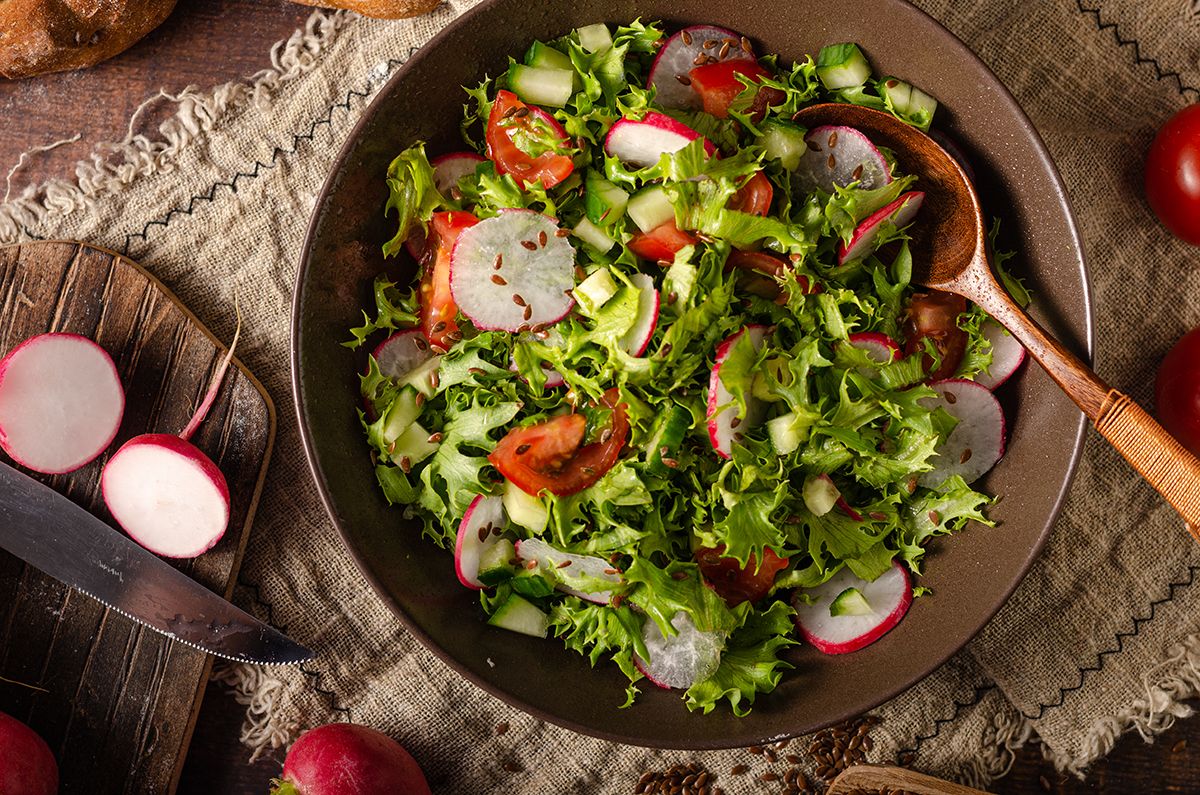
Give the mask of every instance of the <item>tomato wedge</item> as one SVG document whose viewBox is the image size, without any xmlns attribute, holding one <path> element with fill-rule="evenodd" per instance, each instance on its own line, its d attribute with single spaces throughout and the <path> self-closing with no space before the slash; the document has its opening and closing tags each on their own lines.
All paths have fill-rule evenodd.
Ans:
<svg viewBox="0 0 1200 795">
<path fill-rule="evenodd" d="M 746 88 L 736 75 L 745 75 L 755 82 L 760 82 L 763 77 L 774 76 L 755 61 L 747 59 L 734 59 L 700 65 L 690 70 L 688 74 L 692 88 L 698 92 L 702 98 L 704 111 L 720 119 L 727 118 L 732 101 Z M 785 94 L 778 89 L 766 87 L 758 89 L 748 113 L 755 122 L 763 117 L 768 106 L 780 103 L 785 99 Z"/>
<path fill-rule="evenodd" d="M 904 313 L 902 326 L 906 341 L 904 355 L 908 356 L 924 350 L 923 340 L 929 337 L 941 357 L 941 363 L 934 371 L 928 372 L 934 363 L 932 357 L 924 354 L 924 368 L 927 372 L 926 382 L 952 377 L 961 363 L 968 341 L 968 334 L 958 327 L 957 319 L 966 309 L 966 299 L 959 295 L 937 290 L 932 290 L 927 293 L 915 293 Z"/>
<path fill-rule="evenodd" d="M 572 173 L 574 167 L 570 157 L 549 150 L 533 158 L 520 149 L 514 141 L 514 136 L 519 133 L 535 137 L 545 136 L 531 121 L 536 119 L 547 123 L 556 133 L 560 141 L 568 141 L 565 133 L 553 118 L 538 108 L 527 106 L 508 90 L 501 90 L 493 103 L 486 130 L 487 153 L 500 174 L 511 174 L 522 187 L 533 182 L 540 182 L 545 189 L 556 185 Z"/>
<path fill-rule="evenodd" d="M 764 216 L 768 213 L 773 195 L 773 188 L 770 181 L 762 171 L 757 171 L 749 178 L 729 200 L 726 205 L 727 209 L 740 211 L 753 215 Z"/>
<path fill-rule="evenodd" d="M 726 546 L 721 545 L 716 548 L 700 548 L 695 551 L 695 556 L 702 574 L 709 582 L 718 595 L 722 597 L 731 608 L 745 602 L 756 602 L 768 593 L 777 573 L 788 565 L 788 559 L 780 557 L 769 548 L 764 548 L 763 563 L 760 569 L 756 564 L 756 556 L 751 555 L 746 566 L 742 566 L 735 558 L 722 556 Z"/>
<path fill-rule="evenodd" d="M 599 404 L 613 409 L 610 427 L 601 433 L 601 441 L 583 445 L 587 421 L 583 414 L 560 415 L 533 425 L 511 429 L 488 457 L 490 462 L 512 483 L 527 493 L 536 495 L 544 489 L 558 496 L 568 496 L 584 489 L 596 482 L 615 464 L 619 453 L 629 434 L 629 425 L 617 389 L 610 389 L 604 395 Z"/>
<path fill-rule="evenodd" d="M 420 261 L 423 269 L 423 274 L 419 288 L 420 308 L 419 317 L 421 330 L 431 345 L 447 351 L 456 341 L 459 329 L 456 320 L 458 309 L 451 295 L 449 275 L 451 254 L 459 232 L 479 222 L 472 213 L 460 211 L 434 213 L 431 219 L 430 230 Z"/>
<path fill-rule="evenodd" d="M 786 299 L 775 278 L 781 277 L 789 267 L 789 262 L 765 252 L 733 249 L 726 261 L 725 270 L 736 268 L 746 271 L 740 278 L 741 287 L 750 293 L 783 303 Z M 808 278 L 802 274 L 797 276 L 797 282 L 806 294 L 813 294 L 823 292 L 820 284 L 810 286 Z"/>
<path fill-rule="evenodd" d="M 687 233 L 679 230 L 673 219 L 648 232 L 635 231 L 627 246 L 636 256 L 653 261 L 672 261 L 676 252 L 689 245 L 697 245 L 698 239 Z"/>
</svg>

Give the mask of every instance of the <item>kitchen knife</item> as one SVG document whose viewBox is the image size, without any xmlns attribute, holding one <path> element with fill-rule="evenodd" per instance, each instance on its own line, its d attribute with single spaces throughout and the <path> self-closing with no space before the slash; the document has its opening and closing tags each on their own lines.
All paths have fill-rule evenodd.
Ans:
<svg viewBox="0 0 1200 795">
<path fill-rule="evenodd" d="M 62 582 L 162 634 L 212 654 L 237 661 L 270 664 L 294 664 L 314 658 L 313 652 L 229 603 L 54 490 L 0 462 L 0 547 Z"/>
</svg>

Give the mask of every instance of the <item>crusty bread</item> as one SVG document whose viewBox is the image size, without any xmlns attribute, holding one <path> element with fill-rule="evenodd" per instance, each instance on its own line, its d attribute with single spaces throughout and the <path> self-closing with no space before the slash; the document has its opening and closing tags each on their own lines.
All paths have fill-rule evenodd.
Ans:
<svg viewBox="0 0 1200 795">
<path fill-rule="evenodd" d="M 164 21 L 174 8 L 176 0 L 0 0 L 0 75 L 10 78 L 23 78 L 49 72 L 88 67 L 124 51 Z"/>
<path fill-rule="evenodd" d="M 303 4 L 329 8 L 338 8 L 352 10 L 366 16 L 385 19 L 398 19 L 414 17 L 427 13 L 440 4 L 442 0 L 294 0 Z"/>
</svg>

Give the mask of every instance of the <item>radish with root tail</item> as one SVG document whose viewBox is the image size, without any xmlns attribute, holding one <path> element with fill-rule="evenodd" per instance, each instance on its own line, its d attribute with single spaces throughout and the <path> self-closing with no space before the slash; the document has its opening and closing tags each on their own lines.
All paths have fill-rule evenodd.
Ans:
<svg viewBox="0 0 1200 795">
<path fill-rule="evenodd" d="M 160 433 L 143 434 L 130 439 L 107 462 L 101 474 L 101 491 L 109 511 L 131 538 L 157 554 L 175 558 L 195 557 L 210 549 L 224 534 L 230 519 L 230 496 L 225 477 L 215 463 L 189 441 L 204 419 L 216 397 L 240 335 L 240 313 L 238 326 L 231 344 L 220 364 L 200 405 L 185 428 L 178 436 Z"/>
<path fill-rule="evenodd" d="M 76 333 L 44 333 L 31 338 L 20 344 L 0 362 L 0 446 L 19 464 L 43 474 L 64 474 L 84 466 L 103 452 L 115 438 L 124 413 L 125 395 L 115 365 L 107 352 L 93 341 Z"/>
</svg>

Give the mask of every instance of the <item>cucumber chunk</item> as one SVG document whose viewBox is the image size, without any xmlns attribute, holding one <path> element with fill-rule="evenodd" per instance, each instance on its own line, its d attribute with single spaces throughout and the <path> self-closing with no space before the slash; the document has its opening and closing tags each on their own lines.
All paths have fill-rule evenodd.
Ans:
<svg viewBox="0 0 1200 795">
<path fill-rule="evenodd" d="M 411 386 L 404 386 L 392 401 L 382 433 L 384 445 L 390 445 L 398 440 L 405 431 L 414 423 L 421 411 L 421 404 L 417 399 L 418 393 L 416 389 Z"/>
<path fill-rule="evenodd" d="M 805 130 L 793 124 L 775 119 L 765 119 L 760 126 L 763 134 L 761 140 L 767 159 L 778 159 L 785 170 L 793 171 L 798 167 L 800 159 L 807 149 L 805 138 Z"/>
<path fill-rule="evenodd" d="M 501 539 L 481 553 L 477 577 L 482 584 L 489 587 L 497 585 L 512 578 L 517 572 L 517 568 L 510 562 L 516 555 L 514 545 L 507 539 Z"/>
<path fill-rule="evenodd" d="M 540 41 L 535 41 L 525 55 L 525 65 L 537 68 L 564 70 L 573 70 L 574 66 L 569 56 L 545 43 Z"/>
<path fill-rule="evenodd" d="M 692 423 L 691 413 L 681 406 L 673 405 L 669 411 L 660 416 L 645 449 L 647 468 L 650 473 L 662 477 L 668 476 L 673 470 L 678 461 L 679 450 Z"/>
<path fill-rule="evenodd" d="M 871 68 L 860 48 L 854 42 L 825 46 L 820 50 L 816 63 L 816 74 L 828 90 L 834 90 L 862 86 L 871 75 Z"/>
<path fill-rule="evenodd" d="M 857 616 L 872 615 L 873 611 L 863 594 L 858 588 L 850 587 L 841 592 L 830 604 L 830 617 L 836 617 L 844 615 Z"/>
<path fill-rule="evenodd" d="M 487 624 L 536 637 L 546 638 L 549 624 L 549 616 L 529 601 L 518 594 L 513 594 L 494 612 Z"/>
<path fill-rule="evenodd" d="M 576 73 L 572 70 L 533 67 L 520 64 L 512 64 L 508 74 L 508 85 L 523 102 L 553 107 L 565 107 L 573 92 L 573 83 Z"/>
<path fill-rule="evenodd" d="M 504 507 L 510 521 L 526 529 L 535 534 L 540 534 L 545 528 L 548 522 L 549 512 L 544 502 L 540 497 L 528 494 L 517 486 L 509 483 L 505 492 L 502 497 Z"/>
<path fill-rule="evenodd" d="M 609 226 L 619 220 L 625 212 L 630 197 L 623 189 L 603 177 L 601 173 L 593 169 L 587 173 L 585 196 L 585 209 L 588 220 L 598 226 Z"/>
<path fill-rule="evenodd" d="M 439 443 L 430 441 L 431 433 L 423 427 L 419 422 L 413 421 L 408 427 L 395 441 L 394 446 L 389 453 L 391 460 L 399 462 L 407 458 L 409 466 L 417 464 L 435 453 L 441 447 Z"/>
<path fill-rule="evenodd" d="M 610 48 L 613 44 L 610 32 L 604 23 L 596 23 L 579 28 L 578 33 L 581 46 L 589 53 L 596 53 Z"/>
<path fill-rule="evenodd" d="M 582 217 L 577 225 L 572 229 L 572 233 L 577 237 L 600 252 L 605 253 L 611 249 L 615 241 L 606 230 L 593 223 L 586 217 Z"/>
<path fill-rule="evenodd" d="M 594 317 L 597 311 L 615 295 L 619 288 L 610 271 L 603 267 L 594 271 L 575 288 L 573 292 L 579 308 L 582 313 L 590 317 Z"/>
<path fill-rule="evenodd" d="M 635 225 L 644 233 L 648 233 L 665 223 L 675 218 L 674 208 L 663 187 L 659 185 L 652 185 L 641 190 L 629 199 L 626 208 L 626 212 Z"/>
</svg>

